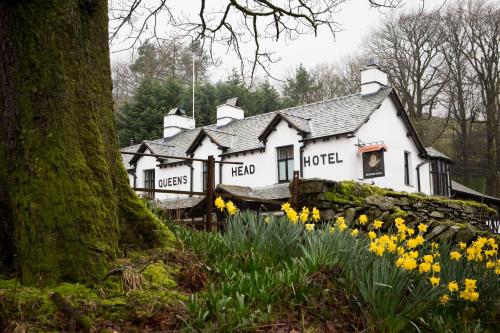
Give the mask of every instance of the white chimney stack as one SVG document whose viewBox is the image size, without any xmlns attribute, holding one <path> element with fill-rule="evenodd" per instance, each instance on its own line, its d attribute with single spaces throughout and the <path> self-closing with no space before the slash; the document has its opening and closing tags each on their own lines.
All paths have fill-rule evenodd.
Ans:
<svg viewBox="0 0 500 333">
<path fill-rule="evenodd" d="M 376 63 L 374 59 L 369 59 L 368 64 L 361 72 L 361 95 L 367 95 L 372 94 L 377 92 L 384 87 L 388 86 L 388 79 L 387 75 Z"/>
<path fill-rule="evenodd" d="M 170 110 L 166 116 L 164 116 L 164 135 L 163 133 L 164 138 L 170 137 L 175 135 L 184 130 L 189 130 L 195 128 L 195 121 L 193 118 L 185 116 L 185 110 L 180 108 L 175 108 Z"/>
<path fill-rule="evenodd" d="M 217 106 L 217 126 L 223 126 L 229 123 L 234 120 L 239 119 L 244 119 L 244 110 L 240 108 L 238 98 L 233 98 L 227 100 L 224 104 Z"/>
</svg>

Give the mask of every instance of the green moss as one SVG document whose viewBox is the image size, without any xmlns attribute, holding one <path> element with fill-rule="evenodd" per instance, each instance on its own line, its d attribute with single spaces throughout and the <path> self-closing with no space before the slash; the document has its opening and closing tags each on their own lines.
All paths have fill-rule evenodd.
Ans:
<svg viewBox="0 0 500 333">
<path fill-rule="evenodd" d="M 393 213 L 389 216 L 389 221 L 393 221 L 397 218 L 406 218 L 404 217 L 408 216 L 408 212 L 405 211 L 398 208 L 396 208 Z"/>
<path fill-rule="evenodd" d="M 171 273 L 167 268 L 162 261 L 158 261 L 157 263 L 151 264 L 146 267 L 142 274 L 148 281 L 154 285 L 160 286 L 166 288 L 172 288 L 177 285 L 175 281 L 171 278 Z"/>
<path fill-rule="evenodd" d="M 334 188 L 324 194 L 325 198 L 331 201 L 343 204 L 352 204 L 359 205 L 363 204 L 365 198 L 369 196 L 376 195 L 394 197 L 398 197 L 407 196 L 413 203 L 420 202 L 428 202 L 446 205 L 459 205 L 463 207 L 473 207 L 482 210 L 484 214 L 496 214 L 495 210 L 488 206 L 472 200 L 455 200 L 434 196 L 395 191 L 368 184 L 364 184 L 352 181 L 337 182 Z"/>
</svg>

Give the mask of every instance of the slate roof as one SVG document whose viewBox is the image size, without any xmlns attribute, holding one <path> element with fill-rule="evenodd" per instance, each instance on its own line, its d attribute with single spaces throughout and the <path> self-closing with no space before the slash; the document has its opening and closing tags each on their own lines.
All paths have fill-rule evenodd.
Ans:
<svg viewBox="0 0 500 333">
<path fill-rule="evenodd" d="M 392 88 L 383 88 L 376 93 L 364 96 L 359 93 L 305 105 L 285 109 L 233 121 L 223 126 L 212 125 L 204 126 L 203 129 L 218 143 L 227 148 L 225 154 L 257 149 L 265 147 L 259 136 L 276 116 L 279 113 L 295 126 L 307 134 L 306 140 L 355 132 L 380 105 L 385 98 L 392 92 Z M 186 157 L 186 152 L 200 132 L 201 128 L 186 130 L 168 138 L 155 140 L 146 142 L 155 153 Z M 179 162 L 173 159 L 165 162 Z M 131 146 L 123 149 L 133 149 Z M 130 164 L 125 166 L 130 169 Z"/>
<path fill-rule="evenodd" d="M 452 159 L 432 147 L 426 147 L 426 151 L 429 157 L 434 158 L 438 158 L 445 159 L 451 161 L 452 161 Z"/>
<path fill-rule="evenodd" d="M 471 196 L 475 197 L 477 201 L 481 201 L 481 198 L 489 199 L 489 201 L 493 201 L 497 203 L 495 204 L 500 204 L 500 198 L 498 198 L 491 196 L 485 195 L 466 186 L 453 180 L 452 179 L 451 184 L 452 191 L 470 195 Z"/>
</svg>

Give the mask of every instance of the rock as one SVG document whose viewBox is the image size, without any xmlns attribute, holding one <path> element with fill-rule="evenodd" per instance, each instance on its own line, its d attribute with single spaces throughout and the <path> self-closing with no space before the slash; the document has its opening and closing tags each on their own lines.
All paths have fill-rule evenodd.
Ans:
<svg viewBox="0 0 500 333">
<path fill-rule="evenodd" d="M 477 237 L 477 233 L 469 226 L 464 226 L 459 229 L 455 235 L 453 239 L 456 243 L 461 242 L 467 243 L 476 238 Z"/>
<path fill-rule="evenodd" d="M 349 225 L 351 225 L 355 218 L 357 211 L 361 209 L 358 208 L 350 208 L 346 210 L 345 217 L 345 222 Z"/>
<path fill-rule="evenodd" d="M 335 210 L 331 209 L 327 209 L 320 212 L 321 214 L 321 219 L 325 221 L 330 220 L 332 220 L 336 218 L 337 214 Z"/>
<path fill-rule="evenodd" d="M 451 225 L 447 230 L 443 232 L 438 235 L 438 239 L 442 242 L 446 243 L 453 239 L 456 234 L 460 228 L 460 227 L 456 225 Z"/>
<path fill-rule="evenodd" d="M 400 198 L 396 199 L 394 203 L 397 205 L 402 206 L 406 206 L 410 205 L 410 201 L 408 197 L 398 197 Z"/>
<path fill-rule="evenodd" d="M 448 226 L 443 224 L 441 224 L 437 226 L 428 233 L 426 237 L 426 240 L 430 240 L 435 238 L 447 229 Z"/>
<path fill-rule="evenodd" d="M 435 210 L 433 211 L 429 214 L 430 217 L 435 218 L 441 219 L 445 217 L 445 215 L 441 212 Z"/>
<path fill-rule="evenodd" d="M 299 186 L 299 190 L 300 194 L 322 193 L 328 191 L 328 182 L 321 180 L 316 179 L 313 179 L 309 180 L 301 181 Z"/>
<path fill-rule="evenodd" d="M 365 203 L 371 205 L 373 205 L 378 207 L 382 210 L 390 210 L 394 209 L 395 203 L 394 205 L 395 200 L 394 198 L 381 196 L 377 195 L 373 195 L 365 198 Z"/>
</svg>

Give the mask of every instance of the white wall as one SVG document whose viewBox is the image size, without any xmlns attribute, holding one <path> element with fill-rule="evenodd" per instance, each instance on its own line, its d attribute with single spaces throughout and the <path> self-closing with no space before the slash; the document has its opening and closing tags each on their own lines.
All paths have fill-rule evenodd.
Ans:
<svg viewBox="0 0 500 333">
<path fill-rule="evenodd" d="M 356 136 L 364 143 L 382 141 L 387 145 L 388 149 L 384 154 L 385 176 L 367 179 L 362 180 L 366 183 L 372 183 L 378 186 L 391 188 L 398 191 L 416 192 L 418 190 L 417 185 L 417 176 L 415 168 L 423 159 L 418 157 L 419 153 L 417 147 L 412 138 L 407 136 L 408 130 L 404 124 L 402 118 L 397 116 L 397 111 L 396 107 L 390 98 L 386 98 L 383 102 L 380 108 L 373 113 L 368 121 L 357 131 Z M 404 151 L 410 152 L 410 185 L 405 185 L 404 178 Z M 429 194 L 428 185 L 428 171 L 424 166 L 421 170 L 421 191 Z M 362 168 L 361 156 L 359 153 L 359 164 L 358 169 Z"/>
<path fill-rule="evenodd" d="M 224 184 L 257 187 L 270 185 L 278 183 L 277 147 L 292 145 L 294 146 L 294 170 L 300 170 L 299 157 L 300 137 L 295 129 L 289 127 L 286 121 L 282 120 L 276 125 L 276 130 L 271 132 L 267 139 L 266 148 L 262 153 L 258 151 L 243 153 L 239 153 L 238 156 L 233 155 L 223 161 L 240 161 L 246 163 L 240 168 L 242 175 L 234 175 L 233 170 L 238 171 L 238 165 L 223 165 L 222 178 Z M 254 174 L 244 174 L 246 169 L 250 173 L 252 167 L 253 166 Z"/>
<path fill-rule="evenodd" d="M 353 180 L 401 191 L 414 192 L 418 191 L 416 166 L 424 160 L 418 157 L 418 148 L 411 138 L 407 136 L 407 129 L 401 118 L 397 116 L 397 110 L 391 99 L 387 98 L 352 138 L 345 137 L 311 140 L 306 143 L 303 153 L 303 161 L 309 160 L 309 164 L 303 163 L 303 178 L 321 178 L 333 180 Z M 278 184 L 277 147 L 294 145 L 294 170 L 300 170 L 300 148 L 303 144 L 296 130 L 288 125 L 287 121 L 281 120 L 267 138 L 266 148 L 262 151 L 243 152 L 226 157 L 223 161 L 233 161 L 244 162 L 244 166 L 232 165 L 215 166 L 215 184 L 221 183 L 219 168 L 222 168 L 222 184 L 256 187 Z M 193 191 L 202 191 L 202 162 L 193 162 L 194 169 L 192 181 L 189 166 L 185 165 L 158 169 L 155 157 L 141 157 L 137 164 L 137 187 L 144 187 L 144 169 L 156 168 L 156 187 L 165 189 L 190 190 L 193 181 Z M 365 143 L 383 141 L 389 149 L 384 153 L 385 176 L 367 179 L 363 179 L 362 155 L 358 151 L 358 139 Z M 216 160 L 220 160 L 221 150 L 206 136 L 193 154 L 195 158 L 205 159 L 212 154 Z M 420 177 L 421 191 L 430 194 L 429 164 L 427 163 L 420 167 Z M 410 152 L 410 167 L 411 185 L 404 185 L 404 151 Z M 170 194 L 157 194 L 155 198 L 162 199 L 181 196 Z M 184 180 L 180 183 L 173 183 L 173 178 Z M 186 183 L 184 177 L 189 178 Z"/>
<path fill-rule="evenodd" d="M 157 163 L 156 158 L 151 156 L 142 156 L 137 160 L 136 171 L 136 187 L 140 188 L 144 188 L 145 187 L 144 176 L 144 171 L 146 170 L 153 169 L 157 169 L 156 167 Z M 152 152 L 148 149 L 147 149 L 143 152 L 147 154 L 152 154 Z M 156 170 L 155 173 L 155 178 L 157 178 L 156 174 Z"/>
</svg>

